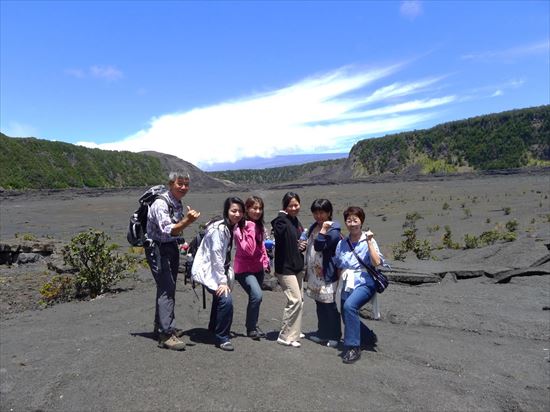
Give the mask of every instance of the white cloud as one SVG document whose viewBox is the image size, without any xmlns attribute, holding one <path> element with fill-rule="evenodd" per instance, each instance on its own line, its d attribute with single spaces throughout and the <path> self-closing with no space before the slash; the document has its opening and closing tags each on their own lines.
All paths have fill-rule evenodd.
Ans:
<svg viewBox="0 0 550 412">
<path fill-rule="evenodd" d="M 89 78 L 89 77 L 93 78 L 104 79 L 110 81 L 114 81 L 122 79 L 124 76 L 123 72 L 113 66 L 109 65 L 104 66 L 98 65 L 93 65 L 87 69 L 73 68 L 65 69 L 65 74 L 80 79 Z"/>
<path fill-rule="evenodd" d="M 9 122 L 7 128 L 2 127 L 2 132 L 6 135 L 12 137 L 33 137 L 38 136 L 38 130 L 34 126 L 27 124 L 22 123 L 15 121 L 11 121 L 13 122 Z"/>
<path fill-rule="evenodd" d="M 397 71 L 401 66 L 396 65 L 388 67 L 368 70 L 351 73 L 349 69 L 340 69 L 333 72 L 312 77 L 278 90 L 177 113 L 166 114 L 152 119 L 148 127 L 119 142 L 100 144 L 89 142 L 79 142 L 85 146 L 113 150 L 125 150 L 136 151 L 153 150 L 171 154 L 195 164 L 200 167 L 220 162 L 229 162 L 252 156 L 270 157 L 279 154 L 347 151 L 355 141 L 369 135 L 378 135 L 408 129 L 435 116 L 433 109 L 457 100 L 455 96 L 433 96 L 436 83 L 441 81 L 440 77 L 375 86 L 380 82 Z M 429 93 L 430 97 L 423 97 L 422 93 Z"/>
<path fill-rule="evenodd" d="M 111 66 L 101 66 L 95 65 L 90 68 L 90 72 L 91 76 L 97 78 L 102 78 L 111 81 L 118 80 L 123 78 L 123 73 L 115 67 Z"/>
<path fill-rule="evenodd" d="M 524 79 L 511 79 L 501 83 L 485 85 L 485 86 L 463 91 L 463 96 L 458 100 L 463 101 L 477 99 L 481 99 L 489 97 L 497 97 L 503 95 L 507 90 L 516 89 L 520 88 L 526 83 Z"/>
<path fill-rule="evenodd" d="M 550 41 L 545 40 L 540 42 L 511 48 L 503 50 L 496 50 L 465 54 L 461 56 L 461 59 L 466 60 L 483 60 L 488 61 L 488 60 L 511 61 L 525 56 L 541 54 L 547 54 L 550 50 Z"/>
<path fill-rule="evenodd" d="M 417 17 L 423 13 L 422 6 L 421 2 L 417 0 L 410 0 L 406 1 L 402 1 L 400 7 L 400 11 L 401 15 L 413 21 Z"/>
</svg>

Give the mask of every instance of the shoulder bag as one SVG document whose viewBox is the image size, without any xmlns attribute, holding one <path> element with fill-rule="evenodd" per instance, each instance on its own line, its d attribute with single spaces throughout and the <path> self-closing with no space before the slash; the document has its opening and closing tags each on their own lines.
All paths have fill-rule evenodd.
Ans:
<svg viewBox="0 0 550 412">
<path fill-rule="evenodd" d="M 366 264 L 359 256 L 354 249 L 348 237 L 347 242 L 351 250 L 354 254 L 360 264 L 364 266 L 372 277 L 374 281 L 377 294 L 378 293 L 382 293 L 387 288 L 389 283 L 387 277 L 381 272 L 370 265 Z"/>
</svg>

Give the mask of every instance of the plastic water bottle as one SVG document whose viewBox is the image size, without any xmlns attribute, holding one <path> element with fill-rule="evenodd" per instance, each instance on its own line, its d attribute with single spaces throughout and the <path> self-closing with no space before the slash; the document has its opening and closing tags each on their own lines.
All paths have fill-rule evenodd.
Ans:
<svg viewBox="0 0 550 412">
<path fill-rule="evenodd" d="M 300 236 L 300 240 L 305 241 L 307 241 L 308 237 L 308 230 L 306 229 L 304 229 Z"/>
</svg>

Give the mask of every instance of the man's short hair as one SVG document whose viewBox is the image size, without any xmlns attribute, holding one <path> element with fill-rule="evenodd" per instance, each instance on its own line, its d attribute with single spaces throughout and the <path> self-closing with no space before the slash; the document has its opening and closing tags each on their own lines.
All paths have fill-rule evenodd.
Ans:
<svg viewBox="0 0 550 412">
<path fill-rule="evenodd" d="M 179 179 L 185 179 L 190 180 L 190 177 L 188 173 L 183 171 L 173 171 L 169 173 L 169 182 L 174 182 Z"/>
</svg>

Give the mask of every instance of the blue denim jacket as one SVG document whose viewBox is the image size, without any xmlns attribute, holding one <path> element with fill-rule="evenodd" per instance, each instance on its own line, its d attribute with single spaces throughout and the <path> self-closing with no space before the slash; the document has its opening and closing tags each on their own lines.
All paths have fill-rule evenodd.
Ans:
<svg viewBox="0 0 550 412">
<path fill-rule="evenodd" d="M 370 282 L 371 276 L 363 265 L 359 262 L 350 248 L 346 237 L 339 242 L 336 248 L 334 260 L 336 267 L 342 270 L 350 270 L 354 272 L 354 286 L 356 287 Z M 355 252 L 362 258 L 365 263 L 372 265 L 369 254 L 367 241 L 365 233 L 363 233 L 358 243 L 354 247 Z M 384 257 L 380 252 L 376 240 L 373 239 L 373 244 L 379 254 L 381 261 L 381 266 L 387 267 Z"/>
<path fill-rule="evenodd" d="M 322 252 L 323 258 L 323 273 L 324 281 L 328 283 L 332 283 L 338 280 L 334 257 L 337 245 L 341 238 L 341 225 L 336 221 L 334 221 L 332 226 L 326 234 L 319 233 L 314 240 L 314 250 L 318 252 Z M 313 229 L 318 224 L 315 222 L 310 227 L 308 233 L 313 233 Z"/>
</svg>

